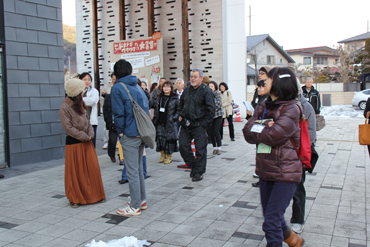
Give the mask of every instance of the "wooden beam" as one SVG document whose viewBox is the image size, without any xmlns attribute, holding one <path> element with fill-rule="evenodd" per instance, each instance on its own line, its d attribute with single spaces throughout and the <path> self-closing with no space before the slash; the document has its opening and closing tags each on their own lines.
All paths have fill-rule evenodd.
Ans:
<svg viewBox="0 0 370 247">
<path fill-rule="evenodd" d="M 147 0 L 148 4 L 148 36 L 150 37 L 154 34 L 155 30 L 154 15 L 154 0 Z"/>
<path fill-rule="evenodd" d="M 99 60 L 98 41 L 98 28 L 97 30 L 98 24 L 97 5 L 97 0 L 92 0 L 92 19 L 93 47 L 94 67 L 93 65 L 94 71 L 95 87 L 100 93 L 100 83 L 99 64 Z M 101 114 L 100 109 L 100 105 L 98 101 L 98 115 L 100 115 Z"/>
<path fill-rule="evenodd" d="M 181 0 L 182 18 L 182 43 L 183 63 L 183 78 L 186 86 L 188 84 L 187 83 L 190 79 L 190 62 L 189 41 L 189 34 L 188 25 L 189 27 L 188 20 L 188 0 Z"/>
<path fill-rule="evenodd" d="M 120 34 L 120 40 L 125 40 L 126 38 L 126 32 L 125 25 L 126 27 L 125 8 L 125 0 L 119 0 L 119 16 Z"/>
</svg>

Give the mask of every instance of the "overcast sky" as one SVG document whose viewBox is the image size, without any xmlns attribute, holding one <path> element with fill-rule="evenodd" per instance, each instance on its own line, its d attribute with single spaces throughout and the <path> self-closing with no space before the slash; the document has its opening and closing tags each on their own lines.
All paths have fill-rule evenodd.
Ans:
<svg viewBox="0 0 370 247">
<path fill-rule="evenodd" d="M 345 39 L 367 32 L 367 21 L 370 21 L 370 0 L 354 0 L 350 1 L 318 0 L 303 1 L 293 0 L 245 0 L 246 6 L 246 35 L 249 35 L 249 5 L 251 5 L 252 14 L 251 31 L 251 35 L 265 34 L 269 34 L 278 44 L 286 49 L 304 48 L 308 47 L 323 46 L 336 47 L 338 41 Z M 75 0 L 62 0 L 63 23 L 72 26 L 76 26 L 75 11 Z"/>
</svg>

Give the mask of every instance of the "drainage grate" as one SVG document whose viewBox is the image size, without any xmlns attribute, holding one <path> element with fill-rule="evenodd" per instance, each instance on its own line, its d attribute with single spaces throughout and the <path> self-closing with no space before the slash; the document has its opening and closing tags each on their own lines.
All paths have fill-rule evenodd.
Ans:
<svg viewBox="0 0 370 247">
<path fill-rule="evenodd" d="M 342 190 L 342 188 L 340 187 L 326 186 L 321 186 L 321 188 L 330 189 L 338 190 Z"/>
<path fill-rule="evenodd" d="M 195 187 L 190 187 L 186 186 L 181 189 L 184 189 L 191 190 Z"/>
<path fill-rule="evenodd" d="M 238 201 L 236 202 L 231 206 L 234 207 L 244 208 L 251 209 L 255 209 L 258 207 L 256 206 L 252 206 L 248 205 L 249 202 L 242 201 Z"/>
<path fill-rule="evenodd" d="M 125 197 L 129 197 L 130 195 L 131 194 L 124 193 L 118 196 Z"/>
<path fill-rule="evenodd" d="M 109 219 L 106 223 L 112 224 L 116 224 L 116 225 L 124 221 L 129 218 L 129 217 L 118 215 L 110 214 L 106 214 L 102 216 L 102 218 L 106 218 Z"/>
<path fill-rule="evenodd" d="M 306 200 L 315 200 L 317 198 L 313 197 L 306 197 Z"/>
<path fill-rule="evenodd" d="M 15 224 L 14 224 L 0 221 L 0 228 L 9 229 L 11 229 L 19 225 Z"/>
<path fill-rule="evenodd" d="M 243 183 L 244 183 L 244 184 L 248 182 L 247 180 L 239 180 L 236 182 Z"/>
<path fill-rule="evenodd" d="M 261 241 L 263 240 L 264 236 L 264 235 L 251 234 L 247 233 L 240 232 L 236 232 L 231 236 L 234 237 L 248 239 L 256 240 Z"/>
<path fill-rule="evenodd" d="M 66 197 L 63 195 L 55 195 L 50 198 L 53 198 L 60 199 Z"/>
</svg>

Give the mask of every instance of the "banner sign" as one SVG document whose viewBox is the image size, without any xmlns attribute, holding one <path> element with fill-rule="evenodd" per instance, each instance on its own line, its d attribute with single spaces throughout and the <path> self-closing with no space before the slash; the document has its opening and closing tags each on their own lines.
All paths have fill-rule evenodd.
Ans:
<svg viewBox="0 0 370 247">
<path fill-rule="evenodd" d="M 157 40 L 156 40 L 150 39 L 152 40 L 143 40 L 129 41 L 125 41 L 117 42 L 113 43 L 113 48 L 114 54 L 133 53 L 137 52 L 141 52 L 157 50 Z"/>
</svg>

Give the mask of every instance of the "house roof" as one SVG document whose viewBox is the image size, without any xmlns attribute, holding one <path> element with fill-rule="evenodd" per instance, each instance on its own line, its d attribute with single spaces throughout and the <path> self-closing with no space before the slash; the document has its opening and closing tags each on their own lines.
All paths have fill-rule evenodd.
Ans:
<svg viewBox="0 0 370 247">
<path fill-rule="evenodd" d="M 327 46 L 320 46 L 318 47 L 314 47 L 302 48 L 287 50 L 285 51 L 290 55 L 295 55 L 299 54 L 306 55 L 313 55 L 311 56 L 319 55 L 337 57 L 339 57 L 338 53 L 337 55 L 337 50 L 331 48 Z M 322 53 L 318 53 L 317 51 L 322 51 L 320 50 L 324 50 L 331 53 L 333 54 Z"/>
<path fill-rule="evenodd" d="M 350 38 L 348 38 L 337 42 L 340 43 L 347 43 L 355 41 L 359 41 L 366 40 L 368 38 L 370 38 L 370 32 L 366 32 L 368 33 L 364 33 Z"/>
<path fill-rule="evenodd" d="M 255 77 L 255 69 L 249 66 L 247 66 L 247 73 L 248 77 Z"/>
<path fill-rule="evenodd" d="M 271 38 L 269 34 L 261 34 L 263 35 L 259 35 L 247 36 L 247 52 L 249 52 L 254 48 L 260 43 L 264 40 L 267 40 L 276 50 L 282 54 L 284 58 L 288 60 L 288 63 L 295 63 L 294 59 L 290 57 L 288 53 L 279 45 Z"/>
</svg>

